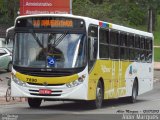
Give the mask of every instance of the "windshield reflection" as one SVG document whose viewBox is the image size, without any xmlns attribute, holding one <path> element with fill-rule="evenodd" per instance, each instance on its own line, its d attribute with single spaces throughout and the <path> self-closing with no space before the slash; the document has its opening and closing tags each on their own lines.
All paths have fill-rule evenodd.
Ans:
<svg viewBox="0 0 160 120">
<path fill-rule="evenodd" d="M 83 34 L 70 34 L 66 32 L 67 33 L 58 33 L 60 34 L 54 33 L 16 33 L 15 37 L 14 54 L 13 64 L 17 66 L 25 67 L 42 68 L 74 68 L 83 67 L 86 63 L 86 36 Z"/>
</svg>

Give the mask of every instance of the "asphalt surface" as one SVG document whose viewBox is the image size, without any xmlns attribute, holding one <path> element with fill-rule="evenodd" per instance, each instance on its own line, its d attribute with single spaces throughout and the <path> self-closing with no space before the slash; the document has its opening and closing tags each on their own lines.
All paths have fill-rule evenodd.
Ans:
<svg viewBox="0 0 160 120">
<path fill-rule="evenodd" d="M 18 120 L 76 120 L 82 120 L 80 119 L 87 120 L 91 120 L 89 119 L 96 120 L 106 120 L 107 117 L 107 120 L 120 120 L 124 119 L 123 116 L 124 115 L 132 114 L 136 116 L 138 114 L 142 114 L 146 115 L 151 114 L 151 118 L 154 114 L 158 119 L 156 120 L 159 120 L 160 116 L 160 92 L 159 94 L 160 88 L 160 82 L 159 82 L 154 85 L 154 89 L 153 90 L 138 97 L 137 103 L 133 104 L 127 103 L 125 99 L 111 100 L 105 102 L 102 109 L 93 109 L 89 108 L 86 104 L 81 103 L 69 102 L 61 102 L 63 101 L 55 102 L 43 102 L 41 107 L 38 109 L 33 109 L 29 108 L 28 104 L 26 103 L 7 105 L 1 105 L 0 109 L 0 113 L 4 116 L 2 117 L 3 119 L 5 115 L 13 115 L 18 117 Z"/>
<path fill-rule="evenodd" d="M 0 71 L 0 96 L 4 96 L 5 94 L 6 89 L 7 91 L 8 84 L 7 86 L 8 80 L 6 78 L 6 77 L 10 77 L 10 73 L 8 73 L 5 71 Z"/>
</svg>

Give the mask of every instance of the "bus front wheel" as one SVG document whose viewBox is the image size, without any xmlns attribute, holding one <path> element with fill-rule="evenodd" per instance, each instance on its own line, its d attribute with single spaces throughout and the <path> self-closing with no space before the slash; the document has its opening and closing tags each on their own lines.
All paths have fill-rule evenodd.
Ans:
<svg viewBox="0 0 160 120">
<path fill-rule="evenodd" d="M 100 80 L 97 85 L 96 92 L 96 99 L 95 100 L 91 102 L 92 107 L 98 109 L 102 107 L 103 99 L 104 97 L 103 92 L 103 88 L 102 83 Z"/>
<path fill-rule="evenodd" d="M 36 108 L 40 107 L 42 100 L 43 99 L 37 98 L 28 98 L 28 103 L 31 108 Z"/>
</svg>

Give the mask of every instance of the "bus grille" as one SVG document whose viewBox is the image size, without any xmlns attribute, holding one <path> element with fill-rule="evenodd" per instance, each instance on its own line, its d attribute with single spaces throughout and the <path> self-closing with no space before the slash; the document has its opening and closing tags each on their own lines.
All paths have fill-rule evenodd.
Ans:
<svg viewBox="0 0 160 120">
<path fill-rule="evenodd" d="M 40 95 L 39 90 L 37 90 L 29 89 L 31 95 L 42 96 L 61 96 L 62 90 L 55 90 L 51 92 L 53 93 L 49 94 L 41 94 Z"/>
<path fill-rule="evenodd" d="M 40 94 L 34 93 L 30 93 L 31 95 L 42 96 L 61 96 L 61 94 Z"/>
<path fill-rule="evenodd" d="M 30 85 L 34 85 L 41 86 L 61 86 L 65 84 L 49 84 L 45 85 L 41 83 L 34 83 L 26 82 Z"/>
</svg>

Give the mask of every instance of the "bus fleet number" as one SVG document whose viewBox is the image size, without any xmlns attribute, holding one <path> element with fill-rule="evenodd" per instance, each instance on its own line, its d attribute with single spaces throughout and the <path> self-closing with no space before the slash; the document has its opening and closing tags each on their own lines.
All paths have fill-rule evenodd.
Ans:
<svg viewBox="0 0 160 120">
<path fill-rule="evenodd" d="M 31 78 L 26 78 L 27 82 L 36 83 L 37 81 L 37 79 Z"/>
</svg>

